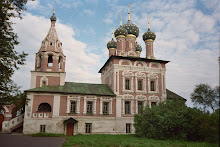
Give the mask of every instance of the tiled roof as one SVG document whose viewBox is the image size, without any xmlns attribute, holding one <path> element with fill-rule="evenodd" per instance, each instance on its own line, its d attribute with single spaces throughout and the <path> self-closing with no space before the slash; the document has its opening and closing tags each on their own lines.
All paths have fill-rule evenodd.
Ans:
<svg viewBox="0 0 220 147">
<path fill-rule="evenodd" d="M 42 87 L 26 90 L 26 92 L 43 92 L 58 93 L 73 94 L 90 95 L 94 95 L 111 96 L 115 96 L 115 95 L 109 87 L 108 85 L 104 84 L 97 84 L 81 83 L 69 82 L 65 82 L 65 85 L 63 86 L 50 86 Z"/>
<path fill-rule="evenodd" d="M 166 88 L 167 98 L 168 99 L 176 99 L 185 100 L 186 102 L 186 99 L 182 97 L 171 91 L 167 89 Z"/>
</svg>

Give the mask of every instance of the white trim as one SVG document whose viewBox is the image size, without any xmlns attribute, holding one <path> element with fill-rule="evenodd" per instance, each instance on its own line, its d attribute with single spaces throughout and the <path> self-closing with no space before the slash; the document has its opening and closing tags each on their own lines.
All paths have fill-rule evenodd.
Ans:
<svg viewBox="0 0 220 147">
<path fill-rule="evenodd" d="M 124 62 L 126 62 L 130 65 L 128 66 L 132 66 L 132 62 L 129 60 L 122 59 L 119 61 L 119 65 L 120 65 L 124 66 L 121 64 Z"/>
<path fill-rule="evenodd" d="M 158 74 L 153 73 L 149 73 L 151 74 L 148 74 L 148 93 L 152 94 L 153 93 L 159 93 L 159 84 L 158 80 L 159 78 Z M 151 87 L 150 82 L 152 80 L 154 80 L 156 85 L 155 86 L 155 91 L 151 91 L 151 89 L 150 85 Z"/>
<path fill-rule="evenodd" d="M 146 77 L 147 77 L 145 73 L 141 72 L 137 72 L 136 74 L 135 72 L 135 82 L 136 86 L 134 87 L 136 87 L 135 91 L 138 93 L 147 93 L 146 86 Z M 138 80 L 142 80 L 142 90 L 138 90 Z"/>
<path fill-rule="evenodd" d="M 76 106 L 77 104 L 76 109 L 76 113 L 79 114 L 80 112 L 80 96 L 76 95 L 68 95 L 67 98 L 67 108 L 66 113 L 70 113 L 70 109 L 71 105 L 70 101 L 76 101 Z"/>
<path fill-rule="evenodd" d="M 103 114 L 103 104 L 104 102 L 108 102 L 109 104 L 109 114 L 112 115 L 112 106 L 113 102 L 112 104 L 113 99 L 109 97 L 101 97 L 100 100 L 100 114 Z"/>
<path fill-rule="evenodd" d="M 86 114 L 87 112 L 87 102 L 90 101 L 91 101 L 93 106 L 92 105 L 93 110 L 93 114 L 96 114 L 96 105 L 97 97 L 95 96 L 84 96 L 84 105 L 83 114 Z"/>
<path fill-rule="evenodd" d="M 53 108 L 53 118 L 55 116 L 59 116 L 60 108 L 60 96 L 58 95 L 54 95 Z"/>
<path fill-rule="evenodd" d="M 43 76 L 40 80 L 40 87 L 44 86 L 43 85 L 43 81 L 47 82 L 46 83 L 45 87 L 46 86 L 48 85 L 48 78 L 45 76 Z"/>
<path fill-rule="evenodd" d="M 134 92 L 134 81 L 133 83 L 134 79 L 133 81 L 134 76 L 133 72 L 129 71 L 123 71 L 122 74 L 122 83 L 123 81 L 122 86 L 122 92 L 126 93 L 130 93 Z M 125 87 L 125 80 L 128 79 L 130 80 L 130 90 L 126 90 Z"/>
<path fill-rule="evenodd" d="M 137 95 L 135 99 L 136 103 L 136 114 L 138 114 L 138 101 L 142 101 L 143 103 L 143 107 L 144 109 L 147 105 L 147 97 L 143 95 Z"/>
<path fill-rule="evenodd" d="M 159 101 L 160 101 L 158 96 L 152 95 L 154 96 L 149 96 L 148 101 L 149 99 L 149 105 L 151 109 L 151 102 L 156 102 L 158 105 Z"/>
</svg>

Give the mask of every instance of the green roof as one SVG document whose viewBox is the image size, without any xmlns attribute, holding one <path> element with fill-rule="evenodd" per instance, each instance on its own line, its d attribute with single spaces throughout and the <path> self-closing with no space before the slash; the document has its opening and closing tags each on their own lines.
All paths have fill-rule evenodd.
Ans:
<svg viewBox="0 0 220 147">
<path fill-rule="evenodd" d="M 168 99 L 177 99 L 186 101 L 186 99 L 182 97 L 171 91 L 167 89 L 166 88 L 167 98 Z"/>
<path fill-rule="evenodd" d="M 88 95 L 92 95 L 109 96 L 115 96 L 115 95 L 109 87 L 108 85 L 104 84 L 97 84 L 81 83 L 69 82 L 65 82 L 65 85 L 63 86 L 50 86 L 42 87 L 26 90 L 26 92 L 42 92 L 59 93 L 71 94 Z"/>
</svg>

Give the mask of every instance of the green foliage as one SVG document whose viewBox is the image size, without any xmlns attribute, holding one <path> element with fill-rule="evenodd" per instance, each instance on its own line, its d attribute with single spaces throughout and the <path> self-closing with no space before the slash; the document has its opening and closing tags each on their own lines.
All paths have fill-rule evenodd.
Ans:
<svg viewBox="0 0 220 147">
<path fill-rule="evenodd" d="M 205 113 L 197 109 L 193 108 L 189 108 L 181 101 L 172 100 L 167 102 L 161 103 L 157 106 L 151 107 L 153 108 L 146 107 L 143 113 L 136 115 L 134 121 L 134 126 L 136 130 L 136 134 L 139 136 L 144 137 L 155 139 L 180 139 L 194 141 L 218 142 L 219 134 L 219 117 L 217 111 L 213 114 Z"/>
<path fill-rule="evenodd" d="M 25 56 L 26 58 L 27 54 L 23 52 L 21 54 L 16 51 L 14 47 L 19 44 L 17 34 L 13 32 L 12 24 L 11 18 L 15 18 L 17 17 L 21 18 L 21 13 L 24 9 L 25 11 L 24 5 L 26 4 L 27 0 L 1 0 L 0 3 L 0 107 L 5 104 L 12 103 L 15 98 L 17 98 L 14 96 L 20 94 L 19 89 L 15 83 L 11 80 L 11 78 L 15 70 L 19 69 L 19 65 L 23 65 L 25 61 Z"/>
<path fill-rule="evenodd" d="M 156 140 L 138 137 L 134 135 L 111 135 L 101 134 L 98 134 L 94 135 L 80 135 L 68 137 L 66 137 L 66 141 L 63 145 L 63 147 L 71 147 L 75 146 L 82 147 L 127 147 L 188 147 L 186 146 L 195 147 L 218 147 L 218 145 L 217 144 L 213 144 L 201 142 L 190 142 L 179 140 Z"/>
<path fill-rule="evenodd" d="M 198 105 L 202 107 L 199 107 L 203 109 L 203 111 L 207 111 L 210 107 L 214 113 L 214 110 L 219 107 L 219 86 L 215 87 L 214 89 L 210 86 L 207 84 L 198 84 L 200 85 L 196 85 L 196 86 L 193 93 L 191 93 L 191 99 L 193 103 L 194 101 L 194 105 Z"/>
</svg>

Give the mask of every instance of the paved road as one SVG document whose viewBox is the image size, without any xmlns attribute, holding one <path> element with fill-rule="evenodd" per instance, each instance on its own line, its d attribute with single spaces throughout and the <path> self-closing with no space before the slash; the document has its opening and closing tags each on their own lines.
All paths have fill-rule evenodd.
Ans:
<svg viewBox="0 0 220 147">
<path fill-rule="evenodd" d="M 0 134 L 0 147 L 61 147 L 65 140 L 65 138 L 59 137 L 38 137 L 26 136 L 19 134 Z"/>
</svg>

